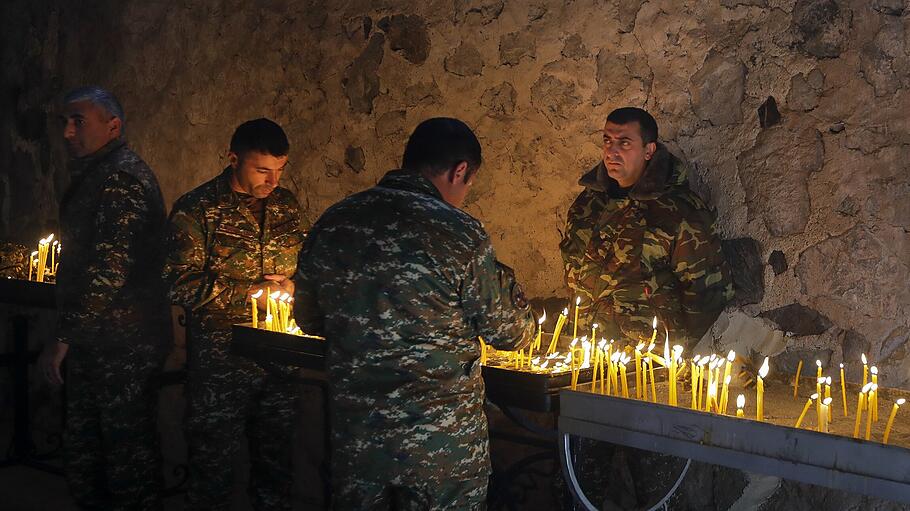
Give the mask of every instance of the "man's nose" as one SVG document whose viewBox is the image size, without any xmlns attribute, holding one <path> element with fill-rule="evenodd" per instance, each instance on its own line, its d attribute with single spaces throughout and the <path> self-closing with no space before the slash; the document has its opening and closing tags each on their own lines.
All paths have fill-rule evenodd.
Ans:
<svg viewBox="0 0 910 511">
<path fill-rule="evenodd" d="M 63 133 L 63 138 L 68 139 L 75 137 L 75 124 L 71 121 L 67 121 L 64 126 Z"/>
<path fill-rule="evenodd" d="M 266 175 L 266 183 L 271 186 L 277 186 L 279 179 L 280 175 L 278 171 L 269 171 Z"/>
</svg>

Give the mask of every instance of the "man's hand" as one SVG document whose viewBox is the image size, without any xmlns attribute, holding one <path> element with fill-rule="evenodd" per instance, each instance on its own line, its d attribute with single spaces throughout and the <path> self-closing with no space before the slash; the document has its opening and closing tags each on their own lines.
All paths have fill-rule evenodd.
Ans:
<svg viewBox="0 0 910 511">
<path fill-rule="evenodd" d="M 45 345 L 38 360 L 38 366 L 42 374 L 47 381 L 53 385 L 63 385 L 63 378 L 60 369 L 63 361 L 68 351 L 69 345 L 59 341 Z"/>
<path fill-rule="evenodd" d="M 294 285 L 293 280 L 283 275 L 265 275 L 263 281 L 254 284 L 250 287 L 249 292 L 250 296 L 254 295 L 261 289 L 262 293 L 257 300 L 257 304 L 261 310 L 265 310 L 268 293 L 273 293 L 277 291 L 293 296 L 294 292 Z"/>
</svg>

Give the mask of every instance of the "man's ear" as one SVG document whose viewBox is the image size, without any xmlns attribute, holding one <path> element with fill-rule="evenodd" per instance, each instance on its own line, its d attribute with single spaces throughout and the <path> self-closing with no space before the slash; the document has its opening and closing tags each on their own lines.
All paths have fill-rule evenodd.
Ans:
<svg viewBox="0 0 910 511">
<path fill-rule="evenodd" d="M 229 165 L 233 168 L 232 169 L 236 170 L 237 167 L 239 162 L 239 158 L 237 154 L 233 151 L 229 151 L 228 156 Z"/>
<path fill-rule="evenodd" d="M 647 144 L 646 143 L 645 159 L 650 161 L 656 151 L 657 147 L 655 142 L 651 142 Z"/>
<path fill-rule="evenodd" d="M 466 182 L 467 173 L 468 165 L 466 161 L 460 161 L 450 172 L 450 180 L 453 184 L 459 181 Z"/>
<path fill-rule="evenodd" d="M 122 131 L 122 120 L 118 117 L 113 117 L 108 121 L 109 127 L 109 131 L 113 137 L 116 138 L 120 136 Z"/>
</svg>

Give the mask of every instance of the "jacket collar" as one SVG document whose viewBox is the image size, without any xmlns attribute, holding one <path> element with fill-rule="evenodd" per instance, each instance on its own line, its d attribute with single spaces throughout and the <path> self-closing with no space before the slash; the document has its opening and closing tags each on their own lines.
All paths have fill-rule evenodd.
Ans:
<svg viewBox="0 0 910 511">
<path fill-rule="evenodd" d="M 629 189 L 628 196 L 633 199 L 640 200 L 645 200 L 657 198 L 664 194 L 670 187 L 685 184 L 687 180 L 686 166 L 662 144 L 658 142 L 653 158 L 649 161 L 640 179 Z M 609 176 L 602 160 L 597 165 L 581 177 L 578 184 L 595 192 L 605 192 L 611 196 L 615 196 L 611 191 L 620 189 L 618 183 Z"/>
<path fill-rule="evenodd" d="M 95 168 L 113 152 L 126 145 L 126 141 L 123 137 L 119 137 L 110 141 L 95 152 L 87 156 L 80 158 L 75 158 L 71 160 L 71 174 L 78 176 L 83 175 L 91 169 Z"/>
<path fill-rule="evenodd" d="M 406 191 L 430 195 L 440 200 L 444 200 L 442 196 L 434 184 L 420 174 L 416 172 L 405 169 L 391 170 L 381 179 L 377 185 L 386 188 Z"/>
<path fill-rule="evenodd" d="M 228 165 L 216 179 L 216 191 L 218 202 L 218 207 L 223 208 L 235 208 L 239 206 L 240 200 L 238 194 L 231 188 L 232 168 Z"/>
</svg>

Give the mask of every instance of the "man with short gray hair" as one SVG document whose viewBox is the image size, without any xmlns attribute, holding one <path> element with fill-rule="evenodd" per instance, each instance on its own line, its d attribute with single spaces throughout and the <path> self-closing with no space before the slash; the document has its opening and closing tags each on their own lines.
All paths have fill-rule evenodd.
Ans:
<svg viewBox="0 0 910 511">
<path fill-rule="evenodd" d="M 160 457 L 157 444 L 155 380 L 170 346 L 169 308 L 160 275 L 163 262 L 161 239 L 166 219 L 163 199 L 156 177 L 146 163 L 128 147 L 122 136 L 124 117 L 119 101 L 109 92 L 98 87 L 82 87 L 69 92 L 63 99 L 63 135 L 69 155 L 71 182 L 60 203 L 60 238 L 67 251 L 59 264 L 56 287 L 58 312 L 57 341 L 45 347 L 38 365 L 44 376 L 53 384 L 62 384 L 61 362 L 67 357 L 66 474 L 72 496 L 82 509 L 135 510 L 160 509 Z"/>
</svg>

